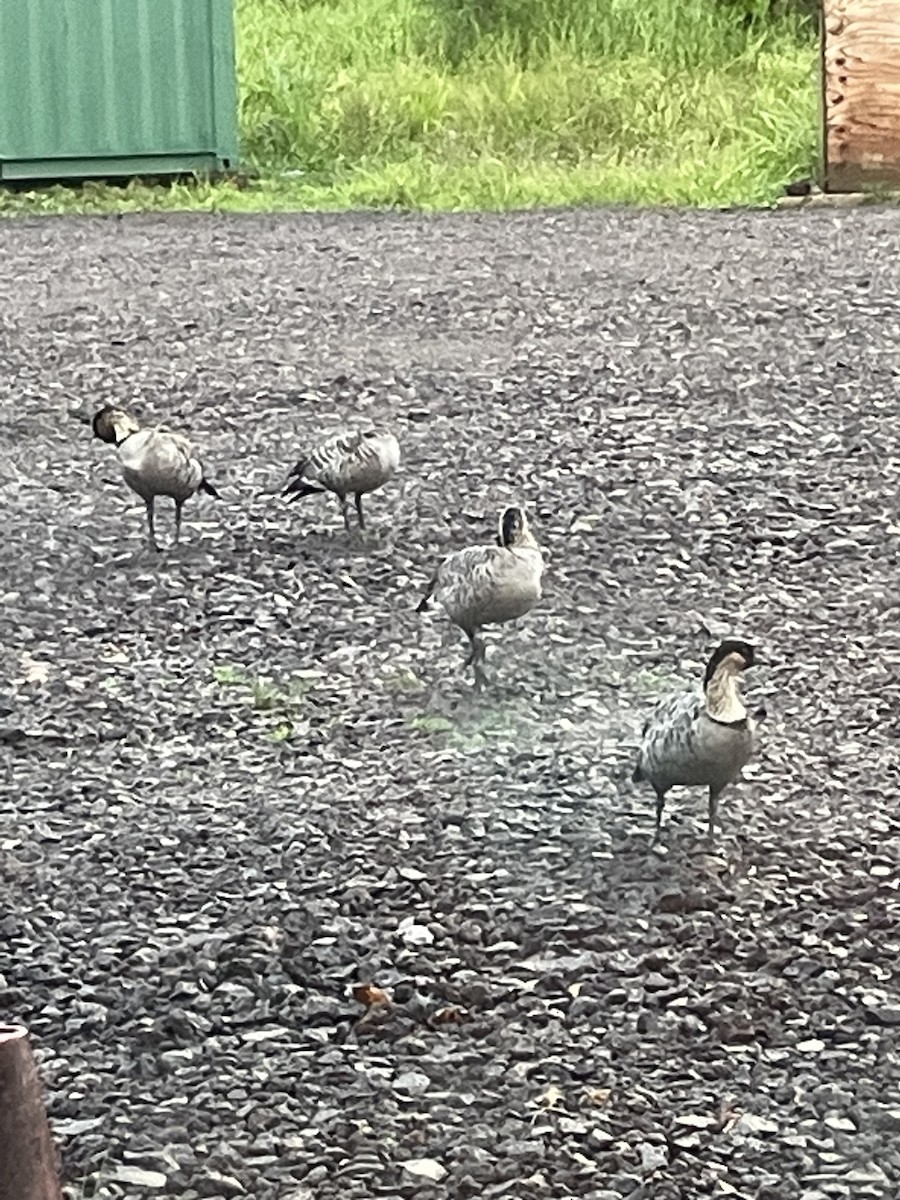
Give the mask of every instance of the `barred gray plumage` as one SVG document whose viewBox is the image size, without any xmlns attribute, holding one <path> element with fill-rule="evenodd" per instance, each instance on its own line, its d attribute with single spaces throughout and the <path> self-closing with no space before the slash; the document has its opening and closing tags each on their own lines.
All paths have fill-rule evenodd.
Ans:
<svg viewBox="0 0 900 1200">
<path fill-rule="evenodd" d="M 540 600 L 543 563 L 541 551 L 529 528 L 524 509 L 510 506 L 500 514 L 497 544 L 469 547 L 448 555 L 439 567 L 417 609 L 423 612 L 432 596 L 441 604 L 452 622 L 466 633 L 470 644 L 470 653 L 464 663 L 473 667 L 476 690 L 480 690 L 487 680 L 483 667 L 487 649 L 477 633 L 482 626 L 514 620 L 528 612 Z"/>
<path fill-rule="evenodd" d="M 755 726 L 740 697 L 738 683 L 740 673 L 755 663 L 755 649 L 746 642 L 729 639 L 719 645 L 708 661 L 701 692 L 682 692 L 666 698 L 657 705 L 644 726 L 639 754 L 632 778 L 634 782 L 648 781 L 656 791 L 656 825 L 654 842 L 658 841 L 666 794 L 671 787 L 678 785 L 707 785 L 709 793 L 708 838 L 713 837 L 719 798 L 725 787 L 736 779 L 753 754 Z"/>
<path fill-rule="evenodd" d="M 92 422 L 94 436 L 117 447 L 123 478 L 128 485 L 145 503 L 151 547 L 160 550 L 155 535 L 154 510 L 155 499 L 160 496 L 172 498 L 175 505 L 175 543 L 180 540 L 183 505 L 190 496 L 201 490 L 215 498 L 220 494 L 205 477 L 204 468 L 187 438 L 162 426 L 142 429 L 134 418 L 123 409 L 107 405 L 96 413 Z"/>
<path fill-rule="evenodd" d="M 360 529 L 365 529 L 361 497 L 383 486 L 393 475 L 399 466 L 400 450 L 396 437 L 388 431 L 366 431 L 346 431 L 338 434 L 315 448 L 293 468 L 283 494 L 298 499 L 327 491 L 338 497 L 346 529 L 350 529 L 348 496 L 354 496 Z"/>
</svg>

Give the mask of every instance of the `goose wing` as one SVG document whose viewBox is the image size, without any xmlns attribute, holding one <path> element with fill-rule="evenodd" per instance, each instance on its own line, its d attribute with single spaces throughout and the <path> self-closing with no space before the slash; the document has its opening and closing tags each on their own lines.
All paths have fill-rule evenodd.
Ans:
<svg viewBox="0 0 900 1200">
<path fill-rule="evenodd" d="M 657 703 L 643 724 L 641 735 L 641 743 L 633 776 L 635 782 L 654 775 L 662 764 L 680 759 L 689 751 L 696 723 L 702 713 L 703 701 L 697 693 L 692 691 L 682 691 L 666 697 Z"/>
<path fill-rule="evenodd" d="M 340 496 L 374 490 L 390 478 L 399 464 L 399 446 L 392 434 L 382 432 L 350 430 L 339 433 L 313 449 L 299 461 L 290 473 L 284 494 L 295 494 L 298 498 L 319 491 L 330 491 Z"/>
<path fill-rule="evenodd" d="M 530 610 L 541 596 L 540 583 L 542 564 L 539 552 L 524 553 L 495 546 L 476 546 L 461 550 L 447 557 L 438 570 L 434 593 L 453 621 L 465 628 L 504 622 L 518 618 Z"/>
<path fill-rule="evenodd" d="M 354 431 L 344 431 L 315 447 L 304 457 L 300 459 L 290 472 L 284 494 L 295 493 L 298 497 L 325 490 L 341 493 L 349 491 L 344 485 L 348 469 L 359 449 L 363 435 Z"/>
<path fill-rule="evenodd" d="M 429 582 L 427 590 L 417 606 L 417 611 L 424 611 L 433 596 L 445 606 L 451 608 L 464 607 L 467 598 L 481 589 L 490 572 L 490 554 L 498 548 L 490 546 L 475 546 L 453 551 L 443 559 Z"/>
<path fill-rule="evenodd" d="M 201 490 L 214 497 L 219 498 L 219 494 L 215 487 L 206 479 L 203 463 L 197 455 L 191 442 L 185 435 L 160 427 L 156 432 L 165 439 L 171 449 L 173 470 L 178 477 L 191 485 L 193 490 Z"/>
</svg>

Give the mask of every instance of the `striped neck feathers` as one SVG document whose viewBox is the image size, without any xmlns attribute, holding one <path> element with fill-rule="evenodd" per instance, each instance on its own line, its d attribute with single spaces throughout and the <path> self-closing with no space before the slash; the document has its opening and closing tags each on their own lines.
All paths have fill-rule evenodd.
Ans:
<svg viewBox="0 0 900 1200">
<path fill-rule="evenodd" d="M 705 698 L 705 711 L 710 718 L 722 724 L 733 724 L 747 719 L 747 712 L 739 693 L 739 676 L 742 666 L 735 657 L 729 655 L 718 665 L 706 687 Z"/>
</svg>

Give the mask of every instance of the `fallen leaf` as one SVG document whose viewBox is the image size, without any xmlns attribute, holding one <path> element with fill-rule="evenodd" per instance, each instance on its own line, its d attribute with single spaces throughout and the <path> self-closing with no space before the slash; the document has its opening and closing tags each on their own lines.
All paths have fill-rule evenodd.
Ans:
<svg viewBox="0 0 900 1200">
<path fill-rule="evenodd" d="M 378 1007 L 389 1007 L 392 1003 L 390 995 L 383 989 L 374 984 L 369 983 L 355 985 L 352 989 L 352 994 L 355 1000 L 362 1004 L 367 1008 Z"/>
</svg>

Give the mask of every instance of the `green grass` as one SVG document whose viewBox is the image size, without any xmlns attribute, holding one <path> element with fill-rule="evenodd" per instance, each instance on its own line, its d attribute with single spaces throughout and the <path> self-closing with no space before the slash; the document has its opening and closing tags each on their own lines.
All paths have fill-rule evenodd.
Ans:
<svg viewBox="0 0 900 1200">
<path fill-rule="evenodd" d="M 220 688 L 234 688 L 265 726 L 267 738 L 276 742 L 288 741 L 305 728 L 305 714 L 307 697 L 321 673 L 315 671 L 299 672 L 286 686 L 268 677 L 257 677 L 232 664 L 224 664 L 213 668 L 213 679 Z"/>
<path fill-rule="evenodd" d="M 243 159 L 262 176 L 243 189 L 233 185 L 63 189 L 0 198 L 0 212 L 160 208 L 269 209 L 375 207 L 482 209 L 600 203 L 728 205 L 771 201 L 789 179 L 813 172 L 817 150 L 816 43 L 811 19 L 787 0 L 407 0 L 237 0 Z"/>
</svg>

